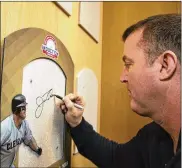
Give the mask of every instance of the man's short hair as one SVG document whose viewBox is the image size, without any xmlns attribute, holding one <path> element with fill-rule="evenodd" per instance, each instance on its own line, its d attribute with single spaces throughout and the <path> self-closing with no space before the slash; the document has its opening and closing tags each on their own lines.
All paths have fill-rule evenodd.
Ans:
<svg viewBox="0 0 182 168">
<path fill-rule="evenodd" d="M 123 41 L 125 42 L 125 41 L 129 35 L 136 31 L 136 30 L 143 29 L 143 35 L 140 41 L 139 40 L 138 46 L 143 49 L 147 56 L 150 65 L 151 64 L 152 64 L 156 58 L 166 50 L 170 50 L 175 53 L 181 65 L 181 15 L 179 14 L 163 14 L 159 15 L 151 16 L 143 20 L 142 20 L 131 26 L 126 29 L 122 36 Z"/>
</svg>

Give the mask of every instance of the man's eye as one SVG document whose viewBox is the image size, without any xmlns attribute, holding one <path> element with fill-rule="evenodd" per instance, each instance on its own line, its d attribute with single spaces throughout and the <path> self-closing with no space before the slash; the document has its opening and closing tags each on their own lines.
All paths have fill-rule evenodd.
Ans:
<svg viewBox="0 0 182 168">
<path fill-rule="evenodd" d="M 22 107 L 21 110 L 26 110 L 26 107 Z"/>
<path fill-rule="evenodd" d="M 130 68 L 131 64 L 126 64 L 126 62 L 124 66 L 128 69 Z"/>
</svg>

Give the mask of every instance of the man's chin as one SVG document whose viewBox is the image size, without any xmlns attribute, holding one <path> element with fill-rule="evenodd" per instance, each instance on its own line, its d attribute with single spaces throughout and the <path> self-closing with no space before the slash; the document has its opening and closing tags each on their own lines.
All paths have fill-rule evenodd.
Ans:
<svg viewBox="0 0 182 168">
<path fill-rule="evenodd" d="M 26 117 L 27 116 L 21 116 L 21 118 L 23 121 Z"/>
<path fill-rule="evenodd" d="M 130 104 L 132 111 L 139 115 L 143 117 L 149 117 L 148 113 L 143 109 L 138 106 L 133 102 L 132 103 L 132 99 Z"/>
<path fill-rule="evenodd" d="M 149 117 L 147 113 L 143 112 L 135 111 L 133 110 L 135 113 L 143 117 Z"/>
</svg>

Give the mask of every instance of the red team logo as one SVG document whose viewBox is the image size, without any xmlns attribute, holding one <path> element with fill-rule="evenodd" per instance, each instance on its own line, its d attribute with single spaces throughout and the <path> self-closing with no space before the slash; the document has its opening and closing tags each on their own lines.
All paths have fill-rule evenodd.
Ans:
<svg viewBox="0 0 182 168">
<path fill-rule="evenodd" d="M 49 56 L 53 58 L 58 58 L 59 54 L 58 50 L 56 48 L 56 40 L 54 39 L 55 38 L 49 35 L 47 35 L 44 41 L 44 44 L 42 44 L 42 49 L 43 53 L 47 55 L 48 56 Z"/>
</svg>

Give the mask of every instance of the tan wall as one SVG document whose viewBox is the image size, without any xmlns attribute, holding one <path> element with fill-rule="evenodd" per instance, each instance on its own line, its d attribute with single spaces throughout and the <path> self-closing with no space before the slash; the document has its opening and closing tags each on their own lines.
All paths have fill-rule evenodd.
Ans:
<svg viewBox="0 0 182 168">
<path fill-rule="evenodd" d="M 54 3 L 50 2 L 1 2 L 1 25 L 3 25 L 1 29 L 1 44 L 4 37 L 19 29 L 30 27 L 36 27 L 44 29 L 56 35 L 61 40 L 68 50 L 73 60 L 75 67 L 75 77 L 82 68 L 87 67 L 92 69 L 95 73 L 99 82 L 99 110 L 101 106 L 100 121 L 100 130 L 102 134 L 117 141 L 122 142 L 126 141 L 136 134 L 137 130 L 150 120 L 139 117 L 130 110 L 129 103 L 129 98 L 124 85 L 119 82 L 119 78 L 122 67 L 121 59 L 123 48 L 123 44 L 121 41 L 121 35 L 125 28 L 136 21 L 150 15 L 161 13 L 164 13 L 180 11 L 180 3 L 172 2 L 104 2 L 103 11 L 103 24 L 101 30 L 103 26 L 103 45 L 102 42 L 97 44 L 77 25 L 78 21 L 78 2 L 73 3 L 73 13 L 71 17 L 67 17 Z M 94 165 L 78 154 L 72 157 L 72 167 L 91 167 Z M 100 91 L 102 88 L 102 96 L 100 100 Z M 101 62 L 102 64 L 102 79 L 101 76 Z M 4 106 L 4 112 L 6 108 Z"/>
<path fill-rule="evenodd" d="M 181 13 L 181 2 L 176 2 L 177 10 L 178 13 Z"/>
<path fill-rule="evenodd" d="M 79 3 L 74 1 L 73 6 L 73 12 L 71 17 L 69 17 L 60 9 L 52 2 L 1 2 L 1 45 L 4 38 L 13 32 L 22 28 L 35 27 L 44 29 L 52 33 L 58 37 L 62 42 L 68 50 L 71 56 L 74 63 L 75 69 L 75 78 L 76 80 L 76 76 L 81 69 L 86 67 L 92 69 L 96 75 L 99 83 L 99 110 L 100 108 L 100 100 L 101 62 L 102 40 L 97 44 L 78 26 L 78 17 Z M 90 167 L 94 165 L 91 162 L 84 158 L 79 154 L 72 157 L 72 167 Z M 10 112 L 9 111 L 10 104 L 2 104 L 1 109 L 3 113 L 3 116 L 7 116 Z M 21 92 L 21 87 L 17 87 L 19 88 L 15 91 L 12 90 L 12 92 Z M 102 2 L 101 4 L 101 24 L 102 22 Z M 102 31 L 100 36 L 102 39 Z M 13 88 L 9 88 L 10 90 Z M 75 80 L 74 83 L 77 81 Z"/>
<path fill-rule="evenodd" d="M 123 142 L 127 141 L 135 135 L 136 133 L 142 126 L 150 121 L 149 119 L 140 117 L 130 110 L 130 106 L 129 99 L 125 85 L 120 83 L 119 79 L 121 71 L 123 67 L 121 59 L 123 50 L 123 43 L 121 39 L 121 35 L 126 28 L 137 21 L 151 15 L 159 14 L 164 13 L 175 13 L 180 11 L 180 2 L 117 2 L 104 2 L 103 7 L 103 43 L 102 66 L 102 75 L 101 82 L 102 80 L 101 91 L 101 107 L 100 130 L 101 134 L 106 136 L 119 142 Z"/>
</svg>

